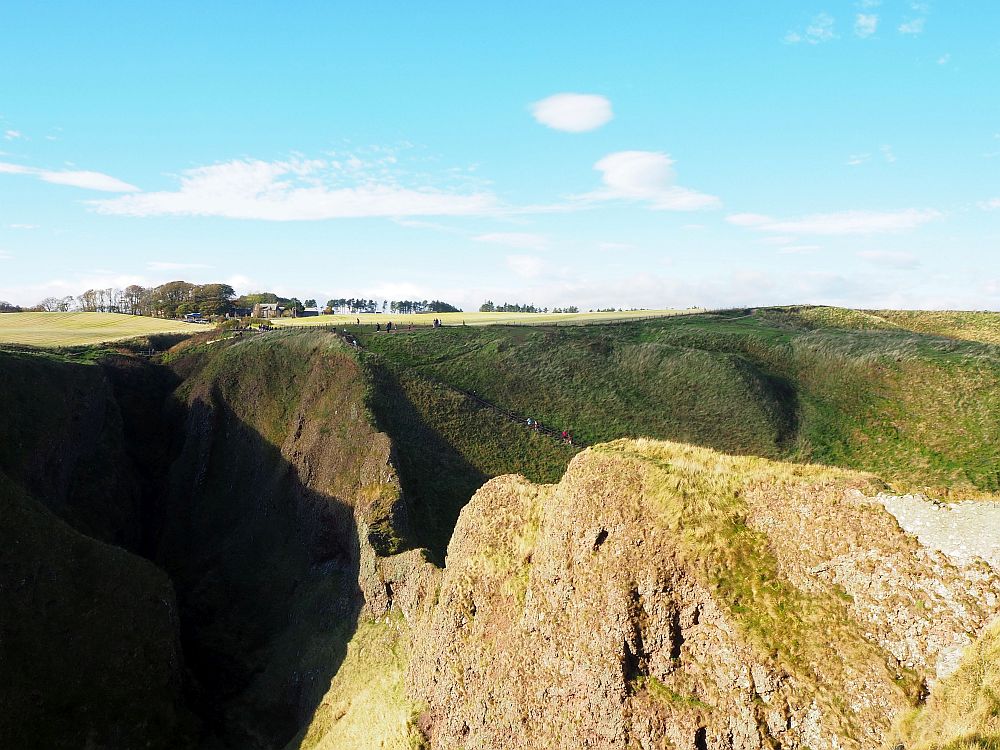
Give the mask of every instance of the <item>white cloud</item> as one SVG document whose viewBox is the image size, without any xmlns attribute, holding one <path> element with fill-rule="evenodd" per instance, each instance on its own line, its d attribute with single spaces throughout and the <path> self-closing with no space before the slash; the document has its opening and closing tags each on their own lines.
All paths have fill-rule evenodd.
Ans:
<svg viewBox="0 0 1000 750">
<path fill-rule="evenodd" d="M 540 276 L 544 269 L 544 263 L 539 257 L 524 255 L 513 255 L 505 257 L 506 266 L 516 275 L 523 278 L 534 278 Z"/>
<path fill-rule="evenodd" d="M 854 27 L 854 31 L 855 35 L 861 38 L 866 38 L 871 36 L 876 32 L 878 23 L 878 16 L 875 14 L 867 14 L 859 13 L 856 17 Z"/>
<path fill-rule="evenodd" d="M 204 269 L 212 267 L 202 263 L 177 262 L 167 261 L 151 261 L 147 264 L 148 270 L 161 271 L 183 270 L 196 269 Z"/>
<path fill-rule="evenodd" d="M 498 207 L 494 195 L 483 191 L 461 193 L 429 188 L 401 187 L 392 177 L 380 174 L 375 178 L 353 178 L 357 184 L 346 186 L 341 183 L 346 177 L 343 165 L 317 160 L 296 160 L 273 162 L 254 160 L 235 160 L 188 170 L 181 175 L 179 188 L 174 191 L 150 192 L 91 202 L 99 213 L 132 216 L 208 216 L 276 221 L 299 221 L 357 217 L 383 217 L 463 215 L 480 215 L 496 211 Z"/>
<path fill-rule="evenodd" d="M 9 141 L 24 138 L 23 134 L 19 131 L 11 129 L 4 130 L 4 139 Z"/>
<path fill-rule="evenodd" d="M 0 261 L 5 260 L 9 260 L 13 258 L 13 257 L 10 253 L 6 251 L 0 250 Z"/>
<path fill-rule="evenodd" d="M 560 93 L 546 98 L 532 104 L 532 113 L 536 121 L 550 128 L 566 132 L 576 133 L 590 131 L 601 127 L 614 117 L 610 101 L 604 96 L 590 94 Z"/>
<path fill-rule="evenodd" d="M 879 147 L 883 157 L 883 159 L 888 163 L 893 163 L 896 161 L 896 157 L 894 153 L 891 145 L 883 145 Z"/>
<path fill-rule="evenodd" d="M 32 230 L 40 228 L 40 225 L 23 223 L 13 223 L 7 225 L 9 229 L 24 230 Z"/>
<path fill-rule="evenodd" d="M 727 222 L 736 226 L 747 227 L 757 227 L 772 222 L 771 218 L 765 215 L 753 213 L 739 213 L 737 214 L 732 214 L 726 217 Z"/>
<path fill-rule="evenodd" d="M 836 38 L 834 18 L 826 13 L 819 13 L 802 32 L 796 31 L 789 31 L 784 38 L 785 43 L 795 44 L 804 41 L 810 44 L 819 44 Z"/>
<path fill-rule="evenodd" d="M 869 153 L 865 153 L 861 154 L 853 154 L 848 157 L 847 165 L 852 166 L 857 166 L 865 163 L 870 160 L 871 154 Z"/>
<path fill-rule="evenodd" d="M 921 17 L 908 20 L 901 24 L 898 28 L 899 33 L 907 35 L 917 35 L 923 32 L 926 19 Z"/>
<path fill-rule="evenodd" d="M 906 209 L 897 211 L 880 212 L 860 210 L 811 215 L 795 219 L 777 219 L 759 214 L 736 214 L 726 217 L 726 221 L 737 226 L 749 227 L 761 231 L 797 235 L 858 235 L 896 232 L 915 228 L 942 217 L 941 212 L 931 209 Z"/>
<path fill-rule="evenodd" d="M 912 253 L 900 251 L 882 251 L 875 250 L 871 251 L 861 251 L 857 253 L 859 257 L 875 265 L 897 269 L 913 269 L 919 266 L 920 262 Z"/>
<path fill-rule="evenodd" d="M 946 53 L 942 55 L 937 59 L 937 65 L 945 65 L 949 63 L 951 58 L 950 53 Z"/>
<path fill-rule="evenodd" d="M 134 192 L 140 189 L 118 179 L 99 172 L 71 170 L 55 171 L 4 162 L 0 162 L 0 173 L 34 176 L 46 182 L 105 192 Z"/>
<path fill-rule="evenodd" d="M 471 238 L 477 242 L 500 245 L 522 249 L 533 249 L 537 250 L 546 248 L 548 244 L 547 238 L 538 234 L 514 232 L 500 232 L 496 233 L 488 233 L 475 236 Z"/>
<path fill-rule="evenodd" d="M 996 210 L 1000 210 L 1000 198 L 995 198 L 980 202 L 978 205 L 981 209 L 989 211 Z"/>
<path fill-rule="evenodd" d="M 691 211 L 717 207 L 722 204 L 717 197 L 686 188 L 673 185 L 673 161 L 666 153 L 643 151 L 624 151 L 610 154 L 595 163 L 594 168 L 602 173 L 603 188 L 580 197 L 584 200 L 629 200 L 646 202 L 652 210 Z"/>
</svg>

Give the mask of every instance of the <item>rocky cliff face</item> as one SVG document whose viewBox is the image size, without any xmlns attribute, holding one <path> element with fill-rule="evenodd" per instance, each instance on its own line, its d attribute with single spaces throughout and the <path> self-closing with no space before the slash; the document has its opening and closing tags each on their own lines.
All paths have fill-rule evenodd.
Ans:
<svg viewBox="0 0 1000 750">
<path fill-rule="evenodd" d="M 14 748 L 170 748 L 188 745 L 197 736 L 197 722 L 187 708 L 183 692 L 184 662 L 179 636 L 179 617 L 174 589 L 167 575 L 134 553 L 143 545 L 143 493 L 122 427 L 123 419 L 107 369 L 94 365 L 70 363 L 55 357 L 0 353 L 0 380 L 4 384 L 0 425 L 0 746 Z"/>
<path fill-rule="evenodd" d="M 577 457 L 558 486 L 538 487 L 512 476 L 488 482 L 463 512 L 451 543 L 435 606 L 416 630 L 409 680 L 413 695 L 428 705 L 422 720 L 432 747 L 499 748 L 576 747 L 707 748 L 878 748 L 890 737 L 893 719 L 920 700 L 951 653 L 996 614 L 1000 579 L 986 568 L 958 568 L 942 555 L 920 548 L 870 496 L 878 485 L 865 475 L 727 456 L 674 444 L 624 441 L 589 450 Z"/>
</svg>

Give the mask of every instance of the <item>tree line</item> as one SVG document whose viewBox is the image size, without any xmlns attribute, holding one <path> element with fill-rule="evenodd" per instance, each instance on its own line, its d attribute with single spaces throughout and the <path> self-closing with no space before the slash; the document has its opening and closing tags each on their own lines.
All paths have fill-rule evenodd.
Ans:
<svg viewBox="0 0 1000 750">
<path fill-rule="evenodd" d="M 289 315 L 300 315 L 306 308 L 317 308 L 316 299 L 307 299 L 303 302 L 294 297 L 284 297 L 271 292 L 257 292 L 237 296 L 231 285 L 221 283 L 195 284 L 183 281 L 173 281 L 154 287 L 130 285 L 122 289 L 112 287 L 88 290 L 77 296 L 47 297 L 36 305 L 26 308 L 0 300 L 0 313 L 30 311 L 61 312 L 77 311 L 118 313 L 170 318 L 181 318 L 190 313 L 199 313 L 205 317 L 229 314 L 244 316 L 251 314 L 253 307 L 259 303 L 278 304 Z M 396 314 L 460 312 L 459 308 L 439 300 L 381 300 L 381 312 Z M 379 313 L 379 302 L 372 299 L 350 298 L 329 299 L 322 313 Z"/>
<path fill-rule="evenodd" d="M 550 308 L 540 308 L 532 304 L 528 304 L 524 305 L 515 303 L 514 304 L 505 302 L 499 305 L 495 304 L 492 301 L 488 300 L 479 307 L 479 312 L 531 313 L 578 313 L 580 309 L 576 306 Z"/>
</svg>

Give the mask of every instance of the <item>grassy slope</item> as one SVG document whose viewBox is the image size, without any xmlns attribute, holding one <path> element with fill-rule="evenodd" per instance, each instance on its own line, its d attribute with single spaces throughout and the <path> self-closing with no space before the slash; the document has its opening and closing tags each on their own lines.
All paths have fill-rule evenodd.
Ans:
<svg viewBox="0 0 1000 750">
<path fill-rule="evenodd" d="M 909 750 L 995 750 L 1000 747 L 1000 620 L 984 632 L 964 657 L 957 671 L 936 686 L 927 704 L 904 718 L 899 727 L 899 740 Z"/>
<path fill-rule="evenodd" d="M 363 343 L 396 368 L 436 378 L 476 392 L 505 407 L 571 432 L 587 443 L 641 435 L 687 442 L 731 452 L 818 462 L 875 471 L 903 488 L 969 495 L 1000 491 L 996 435 L 1000 429 L 1000 350 L 991 345 L 911 332 L 898 328 L 868 329 L 868 314 L 813 308 L 805 313 L 786 309 L 757 311 L 752 315 L 703 315 L 591 328 L 459 328 L 388 335 L 362 331 Z"/>
<path fill-rule="evenodd" d="M 379 748 L 398 750 L 423 747 L 423 737 L 414 725 L 416 708 L 405 691 L 404 680 L 410 657 L 410 630 L 397 611 L 383 621 L 361 623 L 348 646 L 343 663 L 331 682 L 330 689 L 313 715 L 308 726 L 287 746 L 286 750 L 338 750 L 342 748 Z"/>
<path fill-rule="evenodd" d="M 395 372 L 381 364 L 378 358 L 368 357 L 365 362 L 372 385 L 369 403 L 379 429 L 386 431 L 393 439 L 397 467 L 411 513 L 409 542 L 415 546 L 427 547 L 437 561 L 441 562 L 460 510 L 479 487 L 490 477 L 510 473 L 521 473 L 537 482 L 556 482 L 576 449 L 511 422 L 462 395 L 407 371 Z"/>
<path fill-rule="evenodd" d="M 522 325 L 574 325 L 619 322 L 625 320 L 646 319 L 688 314 L 691 310 L 669 310 L 665 309 L 596 313 L 490 313 L 470 312 L 448 313 L 427 313 L 403 315 L 379 314 L 337 315 L 325 315 L 303 318 L 285 318 L 274 320 L 274 324 L 281 326 L 306 327 L 333 325 L 353 325 L 358 319 L 365 325 L 383 324 L 391 320 L 395 325 L 429 327 L 435 318 L 440 319 L 445 326 Z"/>
<path fill-rule="evenodd" d="M 0 314 L 0 343 L 6 343 L 40 347 L 79 346 L 121 340 L 154 334 L 177 333 L 199 333 L 205 330 L 204 326 L 165 319 L 109 313 L 74 312 L 67 313 L 10 313 Z"/>
</svg>

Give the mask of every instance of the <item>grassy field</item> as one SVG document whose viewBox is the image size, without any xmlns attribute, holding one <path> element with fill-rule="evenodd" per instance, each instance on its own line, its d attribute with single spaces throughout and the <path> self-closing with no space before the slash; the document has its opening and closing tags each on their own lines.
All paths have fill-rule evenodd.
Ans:
<svg viewBox="0 0 1000 750">
<path fill-rule="evenodd" d="M 377 323 L 384 324 L 390 320 L 395 325 L 431 326 L 436 317 L 446 326 L 525 325 L 575 325 L 609 323 L 665 317 L 696 312 L 701 310 L 669 310 L 665 309 L 591 313 L 483 313 L 479 312 L 429 313 L 398 315 L 385 314 L 331 315 L 303 318 L 286 318 L 273 320 L 273 324 L 281 326 L 354 325 L 359 319 L 362 325 L 373 326 Z"/>
<path fill-rule="evenodd" d="M 45 347 L 78 346 L 102 343 L 156 334 L 175 333 L 195 333 L 204 332 L 207 326 L 166 319 L 110 313 L 78 312 L 60 313 L 42 312 L 0 313 L 0 343 Z"/>
</svg>

